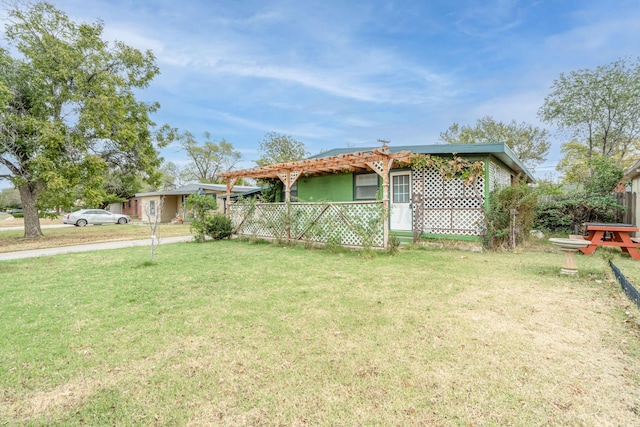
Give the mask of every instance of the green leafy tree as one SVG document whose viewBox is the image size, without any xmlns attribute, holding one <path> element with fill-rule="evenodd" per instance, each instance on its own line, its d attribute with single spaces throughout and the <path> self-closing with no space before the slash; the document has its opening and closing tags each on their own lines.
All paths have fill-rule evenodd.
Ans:
<svg viewBox="0 0 640 427">
<path fill-rule="evenodd" d="M 566 184 L 573 184 L 582 185 L 588 180 L 590 175 L 589 164 L 589 151 L 586 145 L 575 140 L 561 144 L 561 151 L 562 157 L 556 166 L 556 170 L 562 174 L 562 181 Z"/>
<path fill-rule="evenodd" d="M 223 139 L 219 142 L 212 140 L 209 132 L 204 133 L 205 140 L 203 144 L 199 143 L 191 133 L 187 131 L 178 138 L 178 143 L 182 149 L 186 152 L 190 159 L 190 163 L 181 170 L 179 174 L 182 179 L 188 181 L 195 181 L 205 183 L 218 183 L 222 181 L 217 177 L 219 173 L 226 172 L 232 169 L 241 159 L 241 153 L 234 149 L 232 144 Z"/>
<path fill-rule="evenodd" d="M 458 143 L 462 144 L 504 142 L 526 166 L 533 169 L 545 160 L 550 147 L 548 140 L 548 131 L 523 122 L 519 123 L 513 120 L 509 123 L 497 122 L 491 116 L 487 116 L 478 119 L 475 126 L 460 126 L 457 122 L 450 126 L 448 130 L 440 134 L 440 140 L 446 143 L 453 144 Z"/>
<path fill-rule="evenodd" d="M 217 203 L 214 195 L 198 194 L 193 194 L 185 199 L 185 203 L 188 209 L 192 209 L 194 217 L 191 223 L 191 231 L 195 239 L 199 242 L 204 242 L 207 234 L 210 215 L 210 211 L 217 208 Z"/>
<path fill-rule="evenodd" d="M 5 188 L 0 191 L 0 208 L 19 208 L 21 205 L 19 192 L 13 188 Z"/>
<path fill-rule="evenodd" d="M 5 36 L 7 43 L 14 48 L 15 57 L 0 49 L 0 164 L 9 171 L 9 178 L 20 192 L 25 221 L 25 237 L 32 238 L 42 236 L 37 211 L 38 207 L 71 206 L 80 197 L 86 205 L 97 205 L 106 199 L 108 191 L 105 187 L 107 171 L 116 168 L 125 173 L 136 173 L 146 180 L 153 181 L 157 178 L 156 170 L 160 162 L 156 146 L 166 143 L 164 129 L 153 131 L 155 124 L 149 116 L 160 107 L 157 103 L 139 102 L 135 93 L 146 87 L 159 71 L 152 53 L 139 51 L 120 42 L 110 44 L 102 39 L 103 25 L 100 21 L 92 24 L 72 22 L 65 13 L 48 3 L 37 3 L 25 10 L 11 10 Z"/>
<path fill-rule="evenodd" d="M 563 155 L 556 168 L 562 175 L 563 182 L 567 184 L 588 185 L 594 177 L 594 167 L 603 156 L 599 153 L 590 155 L 586 145 L 577 141 L 570 141 L 562 144 L 561 151 Z M 618 169 L 624 170 L 637 160 L 637 157 L 628 156 L 624 159 L 619 159 L 615 160 L 617 156 L 606 156 L 610 164 Z"/>
<path fill-rule="evenodd" d="M 259 144 L 259 150 L 262 156 L 256 162 L 258 166 L 296 161 L 304 159 L 308 154 L 304 143 L 296 140 L 292 136 L 273 132 L 269 132 Z"/>
<path fill-rule="evenodd" d="M 166 190 L 171 190 L 183 185 L 186 183 L 182 177 L 182 171 L 180 167 L 176 164 L 170 161 L 165 163 L 160 167 L 159 171 L 161 175 L 161 181 L 159 189 Z"/>
<path fill-rule="evenodd" d="M 621 59 L 610 64 L 592 69 L 583 69 L 566 74 L 562 73 L 558 79 L 554 81 L 551 92 L 546 98 L 538 114 L 544 122 L 557 126 L 561 131 L 569 134 L 571 138 L 586 146 L 586 161 L 597 155 L 611 157 L 621 166 L 624 160 L 638 155 L 640 146 L 640 57 L 634 62 L 627 59 Z"/>
<path fill-rule="evenodd" d="M 618 185 L 624 173 L 623 169 L 618 166 L 612 158 L 608 157 L 599 156 L 591 159 L 589 164 L 593 171 L 593 177 L 585 183 L 585 188 L 586 193 L 593 196 L 610 196 Z"/>
<path fill-rule="evenodd" d="M 620 182 L 624 172 L 615 162 L 612 158 L 598 155 L 585 163 L 583 170 L 592 170 L 592 177 L 582 182 L 583 186 L 580 190 L 544 199 L 536 208 L 536 226 L 547 230 L 556 232 L 560 231 L 577 233 L 581 232 L 582 227 L 585 222 L 611 222 L 616 221 L 618 214 L 623 208 L 617 201 L 613 192 Z"/>
<path fill-rule="evenodd" d="M 259 166 L 264 166 L 272 164 L 284 163 L 301 160 L 308 156 L 304 143 L 296 140 L 292 136 L 273 132 L 268 132 L 259 144 L 259 150 L 261 157 L 255 162 Z M 267 187 L 262 190 L 262 198 L 269 202 L 275 202 L 280 185 L 280 180 L 276 179 L 268 179 L 258 182 Z"/>
</svg>

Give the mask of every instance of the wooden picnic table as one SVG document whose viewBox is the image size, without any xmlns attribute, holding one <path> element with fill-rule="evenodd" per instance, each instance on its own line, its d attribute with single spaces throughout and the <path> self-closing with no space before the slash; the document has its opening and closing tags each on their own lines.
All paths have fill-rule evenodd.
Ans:
<svg viewBox="0 0 640 427">
<path fill-rule="evenodd" d="M 587 255 L 592 254 L 596 250 L 598 246 L 607 246 L 620 247 L 622 251 L 627 252 L 634 259 L 640 260 L 640 243 L 637 243 L 632 240 L 631 233 L 638 232 L 638 227 L 629 224 L 609 223 L 585 223 L 586 228 L 588 235 L 585 239 L 591 241 L 590 245 L 584 248 L 578 249 Z"/>
</svg>

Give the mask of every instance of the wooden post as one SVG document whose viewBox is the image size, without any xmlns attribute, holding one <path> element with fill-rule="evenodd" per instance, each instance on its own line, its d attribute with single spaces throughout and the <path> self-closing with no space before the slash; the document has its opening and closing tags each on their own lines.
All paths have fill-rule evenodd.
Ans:
<svg viewBox="0 0 640 427">
<path fill-rule="evenodd" d="M 237 181 L 237 177 L 233 178 L 228 178 L 226 181 L 226 189 L 225 210 L 225 214 L 229 219 L 230 215 L 230 206 L 231 202 L 230 201 L 231 191 Z"/>
<path fill-rule="evenodd" d="M 378 154 L 382 156 L 382 160 L 365 163 L 382 178 L 383 184 L 382 183 L 383 190 L 382 199 L 384 216 L 385 216 L 383 224 L 383 247 L 387 248 L 389 236 L 389 194 L 390 196 L 389 187 L 389 176 L 394 160 L 388 153 L 388 147 L 384 147 L 379 150 Z"/>
</svg>

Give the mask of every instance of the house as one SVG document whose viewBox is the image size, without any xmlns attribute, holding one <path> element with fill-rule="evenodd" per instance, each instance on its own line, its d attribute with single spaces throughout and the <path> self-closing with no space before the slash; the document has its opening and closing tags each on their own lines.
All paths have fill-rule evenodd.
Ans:
<svg viewBox="0 0 640 427">
<path fill-rule="evenodd" d="M 344 230 L 362 229 L 365 225 L 360 218 L 363 214 L 361 204 L 381 203 L 388 215 L 376 245 L 386 245 L 390 230 L 399 235 L 412 235 L 415 231 L 425 236 L 466 239 L 478 239 L 484 231 L 484 218 L 489 193 L 497 188 L 511 185 L 518 176 L 528 182 L 536 181 L 532 175 L 505 143 L 483 143 L 409 146 L 366 148 L 356 152 L 349 148 L 334 149 L 301 161 L 271 165 L 240 171 L 229 172 L 220 176 L 230 185 L 239 177 L 260 178 L 280 178 L 286 201 L 297 200 L 296 205 L 306 204 L 308 212 L 297 215 L 306 218 L 314 215 L 309 204 L 322 203 L 332 206 L 327 212 L 340 204 L 340 212 L 333 215 L 332 221 L 345 222 Z M 468 186 L 460 179 L 447 179 L 435 168 L 416 168 L 411 166 L 412 160 L 421 154 L 450 159 L 457 155 L 471 162 L 479 162 L 484 173 L 474 185 Z M 346 239 L 356 245 L 364 236 L 352 236 Z M 247 218 L 241 218 L 238 223 L 247 224 Z M 310 238 L 302 232 L 300 239 Z M 353 214 L 346 213 L 348 205 Z M 328 227 L 324 227 L 325 232 L 332 232 Z M 254 227 L 251 232 L 258 233 Z"/>
<path fill-rule="evenodd" d="M 637 197 L 637 195 L 640 191 L 640 160 L 638 160 L 624 172 L 624 175 L 621 181 L 624 183 L 630 182 L 630 191 L 626 192 L 627 199 L 623 203 L 628 213 L 628 220 L 636 226 L 640 226 L 640 202 Z"/>
<path fill-rule="evenodd" d="M 184 201 L 189 195 L 198 193 L 203 194 L 210 195 L 217 198 L 227 194 L 227 186 L 223 184 L 192 183 L 173 190 L 153 192 L 138 193 L 121 204 L 120 208 L 122 213 L 135 217 L 139 217 L 142 221 L 147 222 L 151 219 L 153 221 L 156 215 L 160 213 L 159 222 L 169 222 L 179 217 L 183 218 L 187 218 L 187 212 Z M 231 190 L 231 194 L 242 193 L 257 189 L 257 187 L 236 185 Z M 223 203 L 217 199 L 218 204 L 217 211 L 223 213 Z M 159 208 L 161 200 L 163 204 L 161 212 Z"/>
</svg>

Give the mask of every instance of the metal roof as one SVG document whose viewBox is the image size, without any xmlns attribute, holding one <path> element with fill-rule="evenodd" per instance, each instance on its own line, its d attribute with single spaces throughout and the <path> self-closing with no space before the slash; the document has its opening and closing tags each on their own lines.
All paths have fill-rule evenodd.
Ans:
<svg viewBox="0 0 640 427">
<path fill-rule="evenodd" d="M 172 190 L 154 192 L 136 193 L 134 197 L 159 196 L 195 194 L 199 189 L 226 193 L 227 188 L 225 184 L 190 183 L 176 189 Z M 232 188 L 232 192 L 237 193 L 242 193 L 260 188 L 253 186 L 243 186 L 237 185 Z"/>
</svg>

